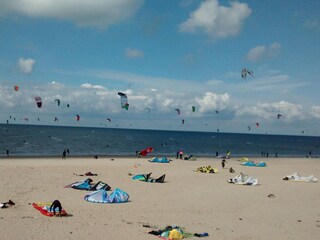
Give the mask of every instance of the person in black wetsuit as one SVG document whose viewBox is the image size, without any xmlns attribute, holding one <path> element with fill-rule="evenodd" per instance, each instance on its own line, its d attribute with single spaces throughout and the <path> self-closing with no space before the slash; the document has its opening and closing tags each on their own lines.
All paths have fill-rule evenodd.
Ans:
<svg viewBox="0 0 320 240">
<path fill-rule="evenodd" d="M 55 216 L 56 214 L 56 208 L 58 208 L 58 212 L 57 216 L 60 216 L 61 218 L 61 214 L 62 208 L 61 204 L 59 200 L 55 200 L 50 207 L 49 211 L 51 212 L 52 209 Z"/>
</svg>

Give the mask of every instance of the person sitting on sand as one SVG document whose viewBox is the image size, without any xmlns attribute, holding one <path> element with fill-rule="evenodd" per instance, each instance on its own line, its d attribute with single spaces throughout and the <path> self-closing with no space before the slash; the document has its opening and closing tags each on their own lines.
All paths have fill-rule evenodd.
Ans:
<svg viewBox="0 0 320 240">
<path fill-rule="evenodd" d="M 235 173 L 235 170 L 231 167 L 229 170 L 230 173 Z"/>
<path fill-rule="evenodd" d="M 55 200 L 51 205 L 49 211 L 51 212 L 52 209 L 55 216 L 56 214 L 56 208 L 58 208 L 58 212 L 57 216 L 61 217 L 61 214 L 62 208 L 61 204 L 59 200 Z"/>
<path fill-rule="evenodd" d="M 8 202 L 0 203 L 0 208 L 7 208 L 16 204 L 12 201 L 10 199 Z M 10 206 L 7 206 L 8 205 Z"/>
<path fill-rule="evenodd" d="M 193 154 L 189 154 L 191 155 L 184 157 L 184 160 L 188 160 L 192 158 L 193 156 Z"/>
</svg>

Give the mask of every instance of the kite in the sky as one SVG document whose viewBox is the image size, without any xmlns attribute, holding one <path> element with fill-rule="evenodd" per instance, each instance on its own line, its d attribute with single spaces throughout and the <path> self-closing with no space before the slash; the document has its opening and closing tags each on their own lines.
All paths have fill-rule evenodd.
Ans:
<svg viewBox="0 0 320 240">
<path fill-rule="evenodd" d="M 175 109 L 177 112 L 179 116 L 180 114 L 180 109 Z"/>
<path fill-rule="evenodd" d="M 110 122 L 111 122 L 111 119 L 109 118 L 106 119 Z"/>
<path fill-rule="evenodd" d="M 192 112 L 195 112 L 195 108 L 196 110 L 195 106 L 192 106 Z"/>
<path fill-rule="evenodd" d="M 124 109 L 128 110 L 129 108 L 128 98 L 126 94 L 121 92 L 118 92 L 119 97 L 120 95 L 121 101 L 121 107 Z"/>
<path fill-rule="evenodd" d="M 250 126 L 247 127 L 248 129 L 249 132 L 251 129 L 251 127 Z"/>
<path fill-rule="evenodd" d="M 28 122 L 28 118 L 21 118 L 21 120 L 26 120 L 24 121 Z"/>
<path fill-rule="evenodd" d="M 40 96 L 36 96 L 35 98 L 37 105 L 38 108 L 41 108 L 42 106 L 42 100 Z"/>
<path fill-rule="evenodd" d="M 55 117 L 54 120 L 54 122 L 58 122 L 59 121 L 57 117 Z"/>
<path fill-rule="evenodd" d="M 182 119 L 181 125 L 184 125 L 185 121 L 186 120 Z"/>
<path fill-rule="evenodd" d="M 80 120 L 80 116 L 78 115 L 76 115 L 76 120 L 79 121 Z"/>
<path fill-rule="evenodd" d="M 243 79 L 247 79 L 246 78 L 248 74 L 251 76 L 253 76 L 253 71 L 250 70 L 246 68 L 243 68 L 241 72 L 241 76 Z"/>
<path fill-rule="evenodd" d="M 55 99 L 55 103 L 56 102 L 59 107 L 60 105 L 60 99 Z"/>
<path fill-rule="evenodd" d="M 280 119 L 282 116 L 282 114 L 277 114 L 277 119 Z"/>
<path fill-rule="evenodd" d="M 150 114 L 151 111 L 149 107 L 146 107 L 145 110 L 147 110 Z"/>
<path fill-rule="evenodd" d="M 260 125 L 257 121 L 256 126 L 257 127 L 261 126 Z"/>
<path fill-rule="evenodd" d="M 19 91 L 19 86 L 15 85 L 14 88 L 15 91 Z"/>
</svg>

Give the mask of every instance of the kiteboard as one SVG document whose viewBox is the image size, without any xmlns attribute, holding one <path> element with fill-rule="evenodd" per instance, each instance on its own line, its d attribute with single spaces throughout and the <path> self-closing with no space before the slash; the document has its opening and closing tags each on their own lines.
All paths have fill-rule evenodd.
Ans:
<svg viewBox="0 0 320 240">
<path fill-rule="evenodd" d="M 50 217 L 54 216 L 54 213 L 52 208 L 50 212 L 50 205 L 51 207 L 52 202 L 35 202 L 37 203 L 32 203 L 32 206 L 36 209 L 41 213 L 46 216 Z M 66 216 L 67 214 L 67 212 L 63 209 L 62 208 L 61 215 L 62 216 Z M 56 214 L 59 213 L 58 209 L 56 209 Z"/>
</svg>

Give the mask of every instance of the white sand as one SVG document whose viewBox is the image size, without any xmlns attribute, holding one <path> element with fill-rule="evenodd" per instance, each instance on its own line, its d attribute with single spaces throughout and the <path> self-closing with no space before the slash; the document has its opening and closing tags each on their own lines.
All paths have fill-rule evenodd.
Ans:
<svg viewBox="0 0 320 240">
<path fill-rule="evenodd" d="M 262 239 L 261 240 L 279 239 L 302 240 L 300 239 L 318 240 L 320 235 L 320 183 L 307 183 L 283 181 L 282 177 L 297 171 L 303 176 L 314 175 L 320 179 L 320 159 L 293 158 L 265 159 L 250 159 L 267 162 L 266 168 L 240 166 L 240 162 L 235 159 L 227 160 L 226 169 L 221 169 L 220 159 L 201 158 L 194 161 L 174 160 L 168 164 L 151 163 L 145 158 L 116 158 L 112 161 L 108 158 L 91 159 L 77 158 L 63 160 L 59 158 L 47 159 L 0 159 L 0 166 L 0 203 L 12 199 L 17 205 L 6 209 L 0 209 L 0 225 L 1 239 L 110 239 L 127 240 L 160 239 L 155 236 L 145 233 L 151 229 L 143 227 L 143 223 L 163 227 L 170 225 L 177 225 L 185 228 L 188 232 L 195 233 L 208 232 L 210 236 L 203 239 L 236 240 Z M 118 187 L 130 194 L 130 202 L 122 204 L 93 204 L 82 199 L 88 192 L 63 187 L 84 178 L 72 173 L 83 174 L 90 171 L 99 175 L 91 177 L 96 182 L 100 180 L 106 182 L 114 189 Z M 41 214 L 30 205 L 33 202 L 48 202 L 59 199 L 66 210 L 72 216 L 60 218 L 56 217 L 50 218 Z M 228 179 L 240 172 L 259 178 L 260 186 L 240 186 L 227 183 Z M 136 174 L 152 172 L 154 178 L 166 173 L 166 184 L 133 181 L 128 173 Z M 219 169 L 218 174 L 195 173 L 196 167 L 210 165 Z M 233 167 L 237 173 L 229 173 L 228 167 Z M 272 193 L 276 198 L 268 197 Z"/>
</svg>

